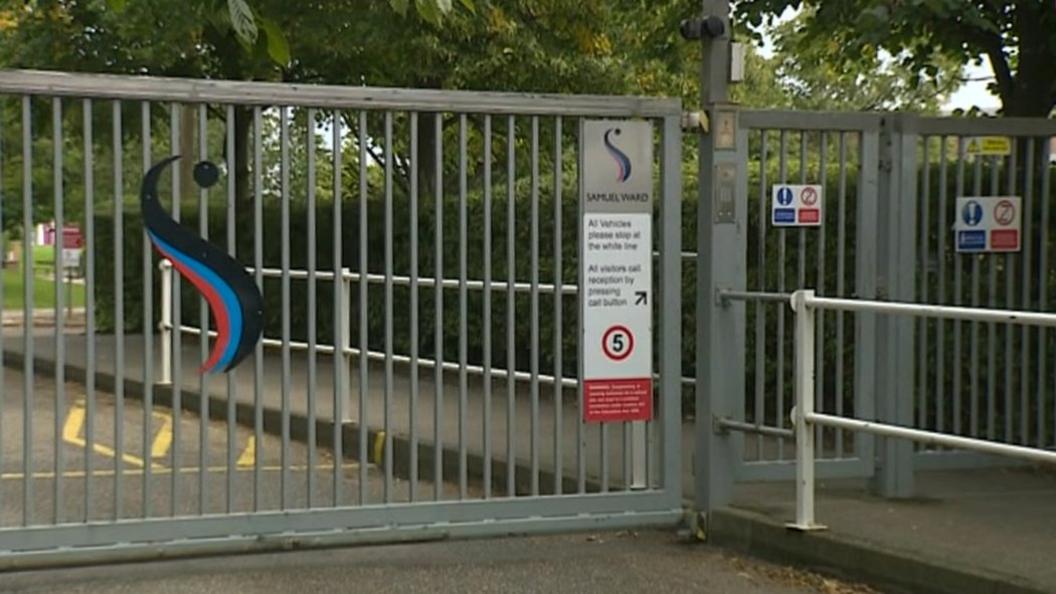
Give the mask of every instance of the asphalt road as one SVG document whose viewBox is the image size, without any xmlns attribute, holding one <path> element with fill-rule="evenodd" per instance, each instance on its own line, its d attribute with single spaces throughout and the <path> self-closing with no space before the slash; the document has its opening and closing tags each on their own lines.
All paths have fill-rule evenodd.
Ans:
<svg viewBox="0 0 1056 594">
<path fill-rule="evenodd" d="M 11 592 L 61 592 L 65 594 L 126 593 L 132 594 L 203 593 L 231 594 L 309 592 L 316 594 L 356 592 L 386 593 L 521 592 L 693 592 L 735 594 L 823 592 L 827 594 L 866 593 L 868 589 L 844 584 L 812 574 L 734 556 L 707 546 L 685 544 L 670 532 L 604 533 L 435 542 L 171 561 L 74 569 L 38 571 L 0 575 L 0 590 Z"/>
<path fill-rule="evenodd" d="M 309 503 L 309 476 L 312 506 L 333 506 L 334 466 L 330 451 L 318 447 L 310 465 L 307 444 L 291 441 L 284 459 L 281 439 L 264 433 L 258 441 L 252 429 L 235 425 L 229 436 L 226 419 L 204 420 L 189 413 L 174 420 L 171 409 L 157 407 L 147 413 L 141 401 L 129 398 L 119 407 L 114 395 L 98 392 L 90 399 L 82 386 L 68 382 L 60 398 L 52 377 L 33 377 L 29 402 L 24 400 L 23 377 L 17 370 L 3 369 L 0 422 L 0 528 L 31 524 L 150 517 L 306 507 Z M 591 592 L 678 591 L 745 593 L 768 592 L 867 592 L 807 573 L 726 554 L 710 547 L 683 543 L 671 532 L 623 532 L 451 541 L 221 557 L 0 574 L 0 591 L 85 593 L 248 592 Z M 348 460 L 337 469 L 341 505 L 358 504 L 360 467 Z M 369 499 L 380 501 L 383 476 L 372 464 L 367 469 Z M 395 481 L 393 499 L 406 499 L 407 482 Z M 444 497 L 457 498 L 457 485 L 444 484 Z M 28 450 L 24 450 L 24 426 L 30 429 Z M 423 493 L 432 493 L 432 485 L 422 482 Z"/>
<path fill-rule="evenodd" d="M 306 443 L 290 440 L 284 456 L 281 438 L 264 433 L 257 439 L 252 428 L 234 425 L 230 440 L 226 419 L 204 420 L 189 412 L 174 420 L 170 408 L 153 407 L 148 418 L 142 401 L 127 398 L 119 408 L 113 395 L 97 391 L 91 400 L 82 385 L 68 382 L 60 400 L 52 378 L 34 377 L 28 408 L 24 399 L 22 373 L 4 368 L 0 436 L 0 527 L 119 518 L 161 517 L 261 510 L 334 506 L 334 461 L 330 450 L 318 446 L 311 461 Z M 337 470 L 339 505 L 359 504 L 359 463 L 347 459 Z M 383 477 L 374 465 L 367 466 L 368 500 L 381 501 Z M 391 495 L 394 500 L 407 500 L 407 483 L 396 478 Z M 445 495 L 456 499 L 458 486 L 445 485 Z M 421 492 L 432 494 L 432 484 L 422 481 Z M 29 428 L 29 449 L 24 449 L 24 426 Z M 185 399 L 198 398 L 198 394 L 184 394 Z M 204 429 L 205 448 L 200 447 Z"/>
</svg>

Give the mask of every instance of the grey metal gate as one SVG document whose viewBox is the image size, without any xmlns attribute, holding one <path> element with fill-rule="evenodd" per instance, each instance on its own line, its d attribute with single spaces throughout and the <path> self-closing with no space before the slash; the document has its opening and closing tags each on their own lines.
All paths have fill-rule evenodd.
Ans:
<svg viewBox="0 0 1056 594">
<path fill-rule="evenodd" d="M 730 318 L 731 329 L 736 327 L 733 347 L 714 352 L 708 365 L 720 370 L 709 385 L 711 399 L 720 398 L 726 414 L 716 415 L 716 429 L 731 438 L 733 462 L 728 471 L 738 480 L 786 480 L 792 478 L 794 453 L 789 415 L 793 401 L 793 347 L 787 295 L 799 288 L 815 288 L 820 295 L 874 297 L 877 291 L 876 256 L 878 241 L 878 179 L 880 116 L 875 114 L 835 114 L 731 109 L 717 114 L 713 125 L 724 126 L 722 118 L 730 118 L 736 136 L 730 173 L 736 176 L 736 204 L 727 214 L 716 198 L 709 230 L 701 234 L 701 253 L 715 249 L 714 234 L 725 233 L 723 266 L 715 271 L 714 316 Z M 819 332 L 831 333 L 833 341 L 818 341 L 818 377 L 816 398 L 819 409 L 873 416 L 876 376 L 875 353 L 861 337 L 875 333 L 875 320 L 867 316 L 855 317 L 833 312 L 818 318 Z M 821 184 L 825 202 L 821 227 L 775 230 L 769 221 L 772 184 Z M 868 436 L 826 430 L 819 437 L 818 473 L 824 476 L 869 476 L 873 468 L 873 440 Z"/>
<path fill-rule="evenodd" d="M 22 310 L 2 338 L 0 434 L 0 566 L 310 544 L 671 523 L 680 519 L 681 108 L 678 100 L 398 90 L 7 71 L 0 73 L 0 169 L 2 213 L 22 228 L 20 264 L 0 277 L 0 297 L 21 284 Z M 656 416 L 643 427 L 628 423 L 584 424 L 576 364 L 577 272 L 580 120 L 597 117 L 653 120 L 655 135 L 656 364 Z M 266 298 L 265 338 L 252 360 L 223 379 L 195 373 L 208 348 L 208 316 L 202 300 L 164 268 L 159 272 L 135 213 L 139 178 L 149 164 L 177 152 L 226 163 L 229 175 L 221 188 L 196 188 L 178 166 L 164 183 L 173 214 L 249 266 Z M 63 241 L 35 256 L 31 229 L 51 218 L 60 236 L 68 220 L 84 225 L 84 280 L 63 282 Z"/>
<path fill-rule="evenodd" d="M 749 111 L 718 105 L 711 114 L 712 188 L 698 218 L 701 224 L 697 314 L 705 318 L 698 339 L 698 375 L 711 426 L 697 434 L 708 454 L 708 477 L 699 482 L 706 508 L 730 501 L 733 480 L 791 479 L 792 344 L 787 298 L 794 289 L 805 288 L 826 296 L 1044 311 L 1051 299 L 1050 256 L 1051 145 L 1056 129 L 1052 120 L 930 118 L 907 114 L 829 114 Z M 817 319 L 815 408 L 820 411 L 947 433 L 1052 448 L 1056 434 L 1053 369 L 1045 362 L 1053 341 L 1046 331 L 971 322 L 913 320 L 886 315 L 828 312 Z M 909 442 L 818 429 L 818 475 L 830 477 L 871 477 L 881 495 L 911 496 L 914 469 L 967 467 L 1008 462 L 981 455 L 913 445 Z M 1007 254 L 955 254 L 953 224 L 959 218 L 954 199 L 959 196 L 1019 196 L 1023 201 L 1021 249 Z M 820 228 L 774 229 L 769 221 L 772 184 L 782 183 L 821 184 L 827 201 Z M 972 143 L 1003 147 L 995 154 Z"/>
</svg>

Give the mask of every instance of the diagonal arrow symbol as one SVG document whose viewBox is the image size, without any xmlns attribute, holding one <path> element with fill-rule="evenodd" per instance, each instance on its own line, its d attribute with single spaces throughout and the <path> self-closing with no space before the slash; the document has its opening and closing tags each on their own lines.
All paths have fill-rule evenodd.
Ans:
<svg viewBox="0 0 1056 594">
<path fill-rule="evenodd" d="M 636 297 L 635 305 L 643 305 L 647 304 L 647 297 L 648 295 L 646 291 L 635 291 Z"/>
</svg>

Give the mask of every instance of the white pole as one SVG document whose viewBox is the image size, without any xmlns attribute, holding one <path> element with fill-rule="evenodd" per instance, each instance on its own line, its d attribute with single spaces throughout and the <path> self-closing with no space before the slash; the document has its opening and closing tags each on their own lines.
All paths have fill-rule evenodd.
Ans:
<svg viewBox="0 0 1056 594">
<path fill-rule="evenodd" d="M 845 430 L 865 432 L 882 436 L 906 439 L 929 445 L 961 449 L 988 454 L 1000 455 L 1039 463 L 1056 464 L 1056 452 L 1041 449 L 934 432 L 863 420 L 816 413 L 810 413 L 808 420 L 811 424 L 828 426 Z"/>
<path fill-rule="evenodd" d="M 808 419 L 814 412 L 815 376 L 815 311 L 807 302 L 815 296 L 813 290 L 799 290 L 792 294 L 791 302 L 795 315 L 795 409 L 792 414 L 796 439 L 796 519 L 789 527 L 799 530 L 815 530 L 825 528 L 815 523 L 815 441 L 814 430 Z"/>
<path fill-rule="evenodd" d="M 339 278 L 334 282 L 340 282 L 342 288 L 341 301 L 339 305 L 342 309 L 342 314 L 339 319 L 343 320 L 343 325 L 336 333 L 339 342 L 335 347 L 335 354 L 334 363 L 341 366 L 340 371 L 342 375 L 342 386 L 343 412 L 341 422 L 350 422 L 352 406 L 351 395 L 351 382 L 350 371 L 352 363 L 350 322 L 352 313 L 351 309 L 352 293 L 350 269 L 346 267 L 341 269 Z"/>
<path fill-rule="evenodd" d="M 172 372 L 171 368 L 172 354 L 173 321 L 172 316 L 172 267 L 170 261 L 162 259 L 159 263 L 159 268 L 161 272 L 161 319 L 159 323 L 159 332 L 161 344 L 161 375 L 159 384 L 172 384 Z"/>
</svg>

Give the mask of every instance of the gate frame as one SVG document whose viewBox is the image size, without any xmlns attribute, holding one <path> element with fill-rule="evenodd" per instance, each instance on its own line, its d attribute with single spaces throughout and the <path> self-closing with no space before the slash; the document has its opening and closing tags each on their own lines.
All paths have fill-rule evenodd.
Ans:
<svg viewBox="0 0 1056 594">
<path fill-rule="evenodd" d="M 669 98 L 419 90 L 183 79 L 0 69 L 0 93 L 12 96 L 93 99 L 136 102 L 143 101 L 308 107 L 316 109 L 530 115 L 541 116 L 644 118 L 659 122 L 661 186 L 658 231 L 660 240 L 658 345 L 659 399 L 656 487 L 644 490 L 450 501 L 405 503 L 152 518 L 123 518 L 116 520 L 14 526 L 0 530 L 0 570 L 48 565 L 137 559 L 364 542 L 393 542 L 455 536 L 477 536 L 586 529 L 674 525 L 683 518 L 681 480 L 681 259 L 681 154 L 681 100 Z M 31 350 L 22 357 L 28 362 L 34 358 Z M 132 378 L 118 377 L 120 387 Z"/>
</svg>

